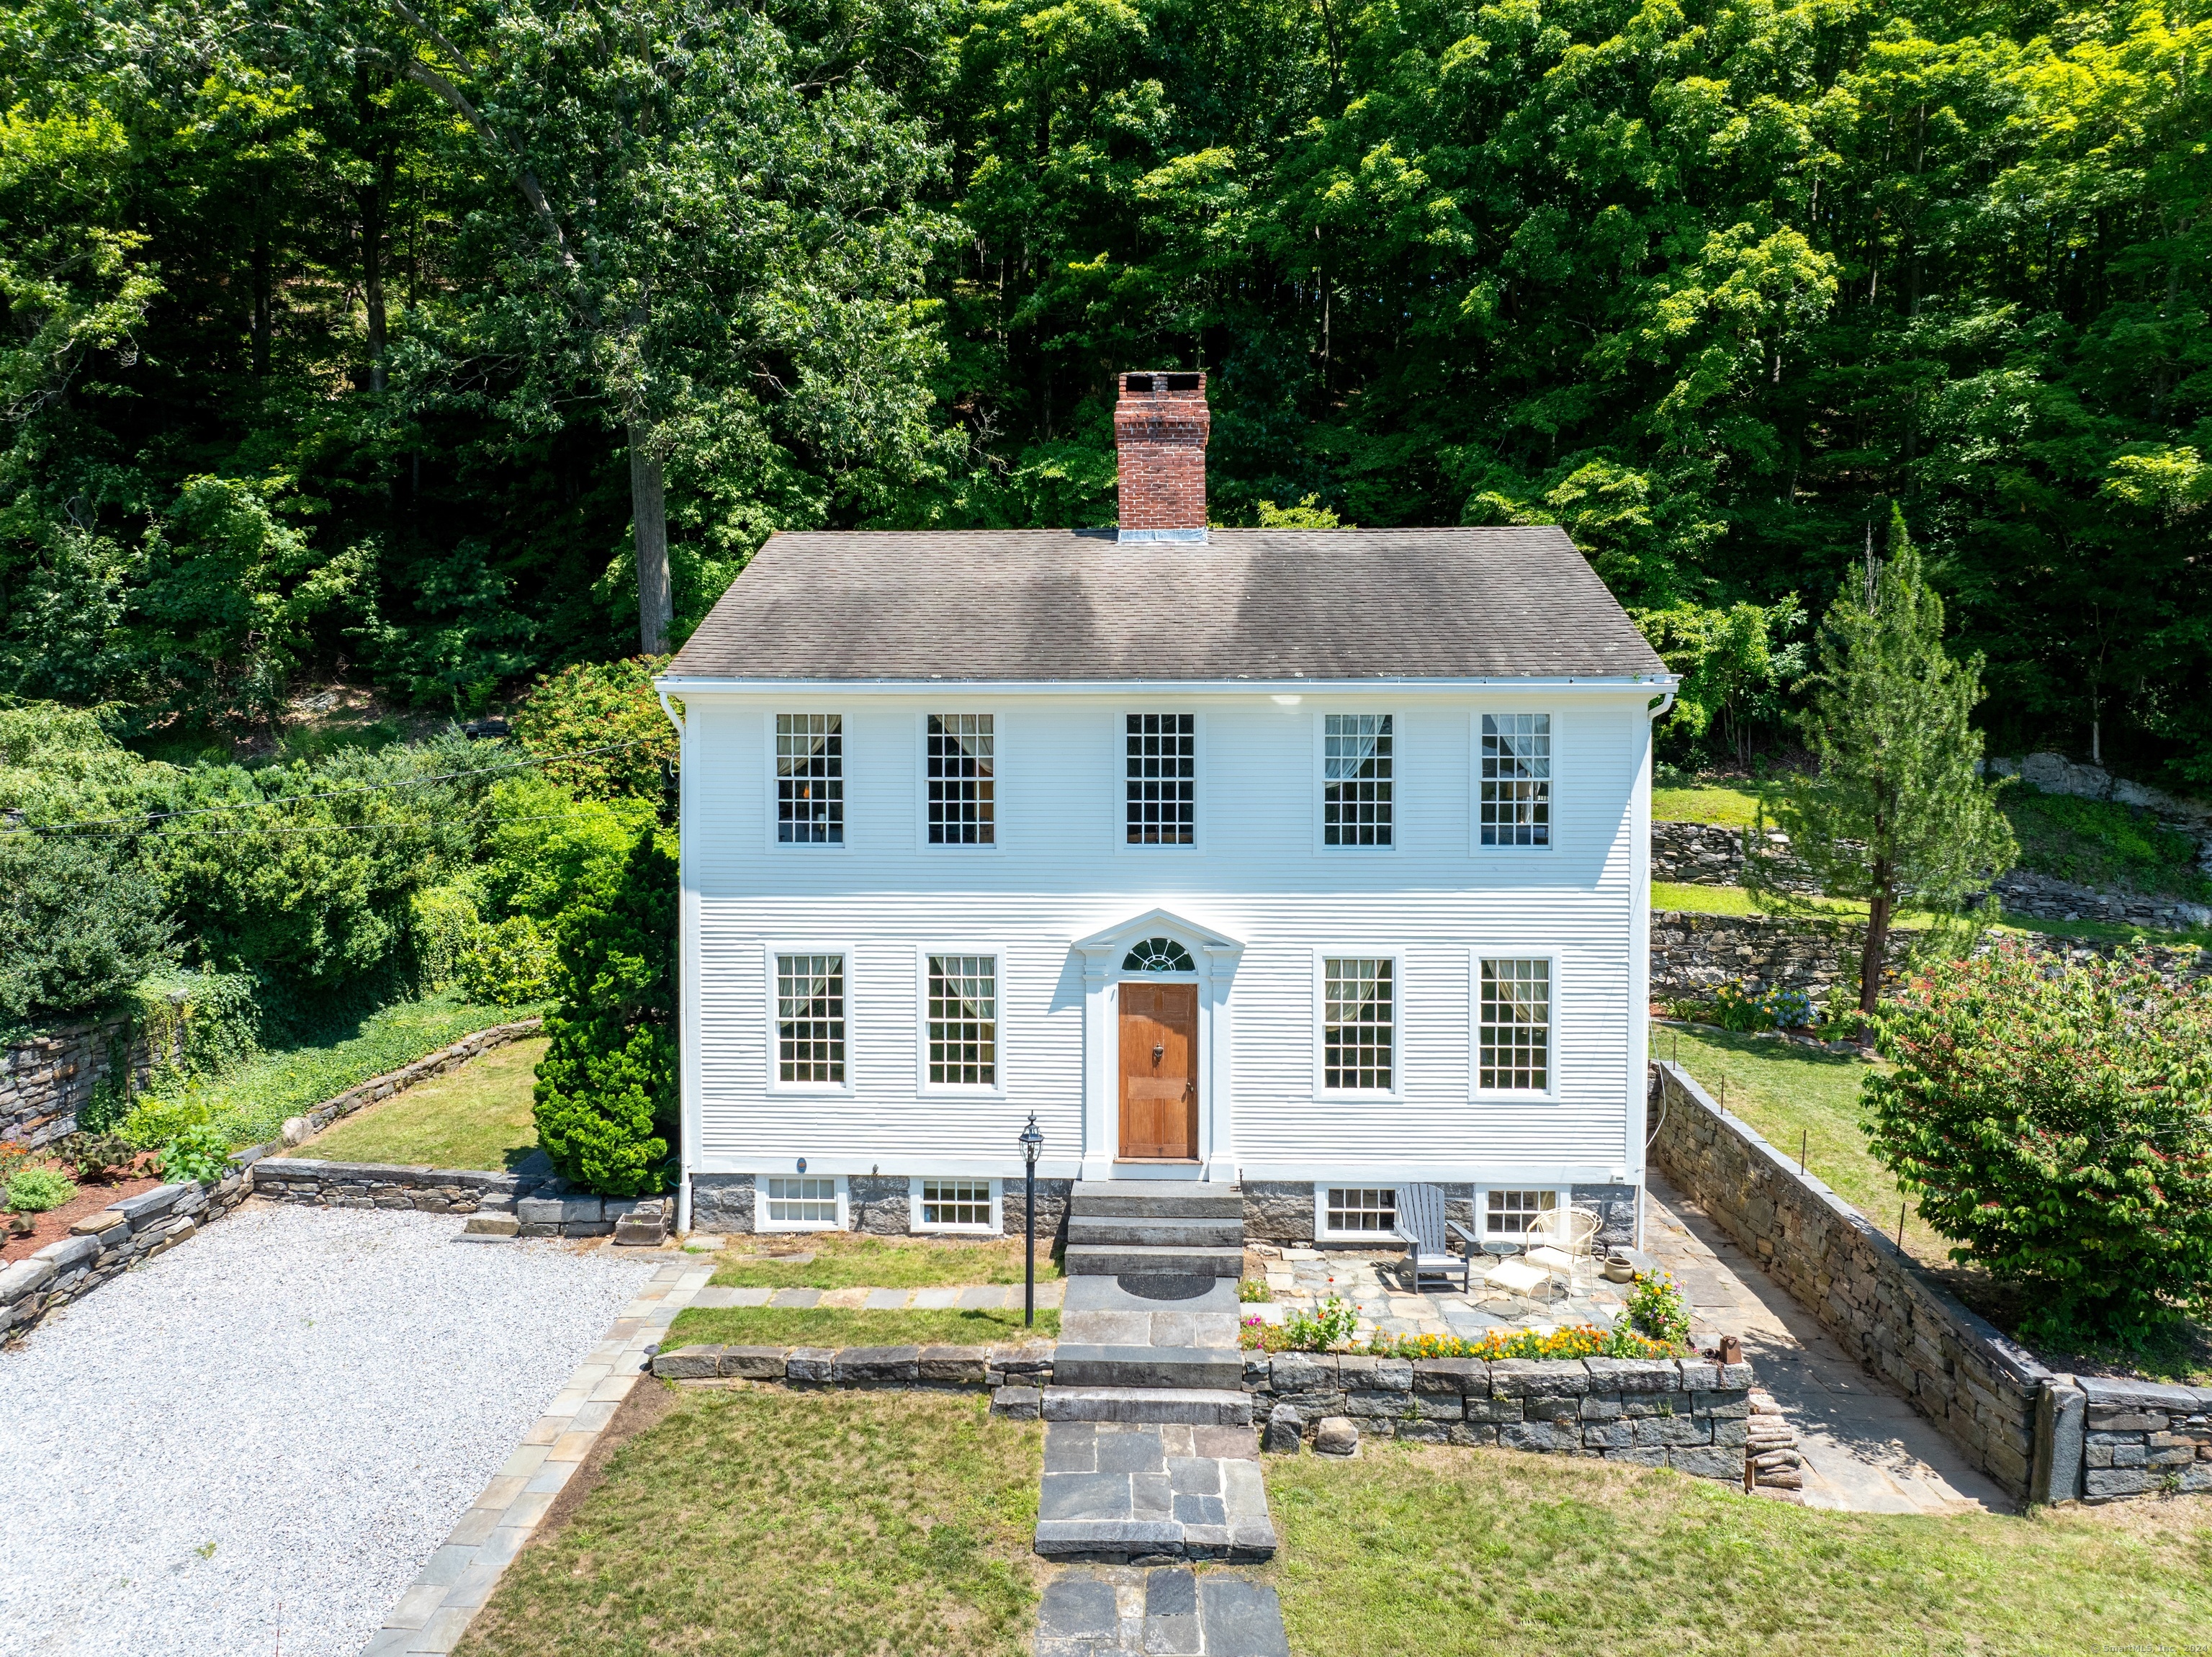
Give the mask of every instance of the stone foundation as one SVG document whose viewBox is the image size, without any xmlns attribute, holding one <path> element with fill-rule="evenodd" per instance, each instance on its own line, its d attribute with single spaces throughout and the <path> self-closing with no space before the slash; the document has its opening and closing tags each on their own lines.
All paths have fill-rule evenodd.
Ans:
<svg viewBox="0 0 2212 1657">
<path fill-rule="evenodd" d="M 757 1231 L 757 1174 L 693 1173 L 691 1227 L 697 1233 L 728 1235 L 750 1234 Z M 876 1235 L 908 1235 L 915 1232 L 911 1180 L 907 1175 L 854 1175 L 846 1178 L 849 1229 Z M 1073 1188 L 1070 1179 L 1037 1179 L 1037 1235 L 1041 1243 L 1060 1238 Z M 1024 1230 L 1024 1182 L 1018 1177 L 1001 1179 L 1001 1231 L 1004 1235 L 1021 1236 Z"/>
</svg>

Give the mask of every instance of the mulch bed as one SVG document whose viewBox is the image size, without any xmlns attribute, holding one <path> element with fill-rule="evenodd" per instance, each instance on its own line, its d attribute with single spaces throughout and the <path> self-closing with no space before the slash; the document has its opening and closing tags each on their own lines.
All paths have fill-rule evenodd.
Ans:
<svg viewBox="0 0 2212 1657">
<path fill-rule="evenodd" d="M 36 1225 L 29 1236 L 17 1238 L 0 1229 L 0 1264 L 27 1258 L 41 1248 L 68 1237 L 74 1222 L 123 1199 L 157 1187 L 163 1182 L 157 1177 L 149 1174 L 106 1184 L 81 1183 L 77 1196 L 60 1207 L 33 1216 Z"/>
</svg>

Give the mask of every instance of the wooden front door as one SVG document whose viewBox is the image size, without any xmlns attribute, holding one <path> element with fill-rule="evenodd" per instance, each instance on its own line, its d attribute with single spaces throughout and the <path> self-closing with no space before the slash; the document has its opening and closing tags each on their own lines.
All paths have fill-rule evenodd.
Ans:
<svg viewBox="0 0 2212 1657">
<path fill-rule="evenodd" d="M 1119 1155 L 1130 1159 L 1196 1160 L 1198 1154 L 1198 1104 L 1196 1066 L 1197 990 L 1195 984 L 1124 982 L 1120 990 L 1121 1093 Z"/>
</svg>

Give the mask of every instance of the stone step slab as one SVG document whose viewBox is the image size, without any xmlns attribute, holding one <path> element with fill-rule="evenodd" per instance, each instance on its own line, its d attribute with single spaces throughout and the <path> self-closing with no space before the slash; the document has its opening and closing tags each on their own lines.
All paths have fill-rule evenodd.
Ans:
<svg viewBox="0 0 2212 1657">
<path fill-rule="evenodd" d="M 1211 1347 L 1135 1345 L 1081 1345 L 1063 1341 L 1054 1349 L 1054 1380 L 1064 1386 L 1086 1387 L 1199 1389 L 1228 1391 L 1241 1388 L 1245 1368 L 1241 1350 Z"/>
<path fill-rule="evenodd" d="M 1107 1386 L 1078 1387 L 1054 1385 L 1043 1387 L 1041 1402 L 1042 1418 L 1048 1421 L 1249 1427 L 1252 1420 L 1252 1396 L 1240 1390 Z"/>
<path fill-rule="evenodd" d="M 1090 1275 L 1111 1276 L 1153 1275 L 1233 1277 L 1241 1276 L 1243 1260 L 1242 1247 L 1195 1247 L 1070 1244 L 1066 1247 L 1064 1269 L 1068 1276 Z"/>
<path fill-rule="evenodd" d="M 1243 1205 L 1242 1191 L 1237 1186 L 1171 1181 L 1111 1180 L 1076 1182 L 1071 1196 L 1069 1212 L 1073 1218 L 1116 1217 L 1158 1219 L 1185 1218 L 1243 1219 Z"/>
<path fill-rule="evenodd" d="M 1047 1582 L 1041 1599 L 1034 1657 L 1155 1657 L 1161 1653 L 1192 1657 L 1290 1657 L 1275 1589 L 1231 1573 L 1211 1570 L 1201 1575 L 1184 1567 L 1069 1569 Z"/>
<path fill-rule="evenodd" d="M 1073 1215 L 1069 1219 L 1067 1241 L 1073 1245 L 1127 1246 L 1185 1248 L 1242 1248 L 1244 1237 L 1241 1218 L 1106 1216 Z"/>
</svg>

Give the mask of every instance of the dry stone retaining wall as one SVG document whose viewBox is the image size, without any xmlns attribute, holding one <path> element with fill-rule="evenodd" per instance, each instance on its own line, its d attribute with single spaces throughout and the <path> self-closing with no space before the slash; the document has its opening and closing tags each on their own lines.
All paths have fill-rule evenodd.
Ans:
<svg viewBox="0 0 2212 1657">
<path fill-rule="evenodd" d="M 44 1247 L 27 1258 L 0 1269 L 0 1337 L 16 1338 L 53 1312 L 80 1299 L 112 1277 L 186 1240 L 207 1223 L 234 1209 L 252 1189 L 250 1170 L 241 1167 L 210 1189 L 194 1182 L 165 1185 L 118 1202 L 76 1222 L 70 1236 Z"/>
<path fill-rule="evenodd" d="M 118 1049 L 128 1040 L 127 1061 L 134 1086 L 143 1086 L 161 1066 L 176 1060 L 185 1033 L 181 1020 L 171 1024 L 159 1046 L 143 1027 L 133 1032 L 130 1014 L 118 1014 L 103 1020 L 71 1025 L 9 1042 L 0 1055 L 0 1141 L 33 1151 L 75 1130 L 76 1113 L 111 1072 Z"/>
</svg>

